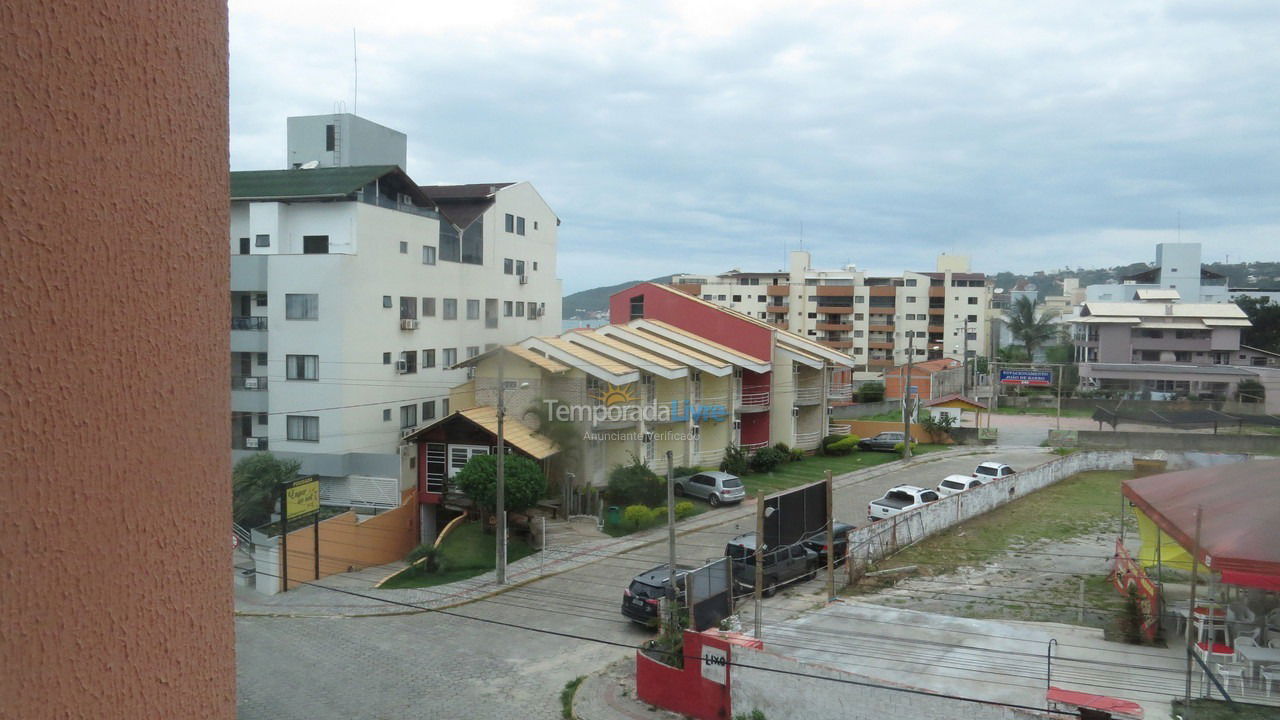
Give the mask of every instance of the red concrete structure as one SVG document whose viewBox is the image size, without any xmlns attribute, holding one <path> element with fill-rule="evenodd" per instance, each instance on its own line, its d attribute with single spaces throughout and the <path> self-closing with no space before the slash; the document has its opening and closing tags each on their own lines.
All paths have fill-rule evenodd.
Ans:
<svg viewBox="0 0 1280 720">
<path fill-rule="evenodd" d="M 709 631 L 702 633 L 685 630 L 683 648 L 684 668 L 678 668 L 650 657 L 638 651 L 636 655 L 636 673 L 637 695 L 644 702 L 700 720 L 720 720 L 731 717 L 732 647 L 736 645 L 760 648 L 761 641 L 738 634 Z M 713 678 L 723 669 L 723 684 Z M 719 657 L 724 659 L 721 667 Z"/>
<path fill-rule="evenodd" d="M 0 541 L 3 588 L 0 592 L 0 715 L 9 718 L 234 718 L 235 680 L 230 517 L 230 446 L 226 301 L 228 294 L 227 6 L 219 0 L 176 3 L 13 0 L 0 6 L 0 64 L 5 100 L 0 188 L 1 348 L 5 388 L 0 423 L 6 517 Z"/>
<path fill-rule="evenodd" d="M 958 360 L 950 358 L 942 358 L 912 364 L 910 385 L 916 386 L 915 396 L 921 398 L 931 398 L 935 374 L 942 371 L 954 369 L 959 367 L 963 364 Z M 903 395 L 903 380 L 906 374 L 906 364 L 898 366 L 884 371 L 884 382 L 885 388 L 884 399 L 888 400 L 895 399 L 900 400 Z"/>
<path fill-rule="evenodd" d="M 732 312 L 679 291 L 669 286 L 652 283 L 642 283 L 612 295 L 610 299 L 610 323 L 622 324 L 638 318 L 659 320 L 767 362 L 771 359 L 773 347 L 773 329 L 764 323 Z M 744 380 L 744 386 L 750 384 Z"/>
</svg>

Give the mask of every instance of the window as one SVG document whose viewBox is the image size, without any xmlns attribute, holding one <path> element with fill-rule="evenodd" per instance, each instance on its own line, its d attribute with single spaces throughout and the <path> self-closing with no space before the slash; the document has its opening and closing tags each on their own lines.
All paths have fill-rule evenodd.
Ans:
<svg viewBox="0 0 1280 720">
<path fill-rule="evenodd" d="M 453 298 L 443 298 L 443 320 L 457 320 L 457 300 Z"/>
<path fill-rule="evenodd" d="M 436 366 L 435 349 L 425 349 L 421 351 L 421 364 L 424 369 L 428 368 L 432 368 Z"/>
<path fill-rule="evenodd" d="M 907 278 L 904 283 L 906 287 L 917 287 L 917 279 L 913 278 Z"/>
<path fill-rule="evenodd" d="M 466 349 L 466 358 L 469 359 L 476 357 L 480 354 L 480 350 L 479 346 L 468 346 Z"/>
<path fill-rule="evenodd" d="M 303 254 L 328 254 L 329 250 L 329 236 L 325 235 L 309 235 L 303 237 Z"/>
<path fill-rule="evenodd" d="M 336 126 L 333 124 L 326 124 L 325 129 L 325 151 L 334 151 L 336 147 Z"/>
<path fill-rule="evenodd" d="M 387 408 L 382 411 L 383 421 L 388 423 L 391 419 L 391 409 Z"/>
<path fill-rule="evenodd" d="M 505 231 L 512 234 L 515 230 L 515 216 L 509 213 L 505 215 Z"/>
<path fill-rule="evenodd" d="M 286 320 L 318 320 L 318 294 L 286 294 Z"/>
<path fill-rule="evenodd" d="M 384 308 L 392 308 L 392 297 L 389 295 L 384 295 L 382 302 Z"/>
<path fill-rule="evenodd" d="M 471 320 L 475 320 L 480 319 L 480 301 L 477 299 L 468 299 L 466 302 L 466 319 Z"/>
<path fill-rule="evenodd" d="M 972 296 L 968 298 L 967 299 L 968 304 L 973 305 L 979 304 L 978 303 L 978 298 L 976 297 L 972 297 Z"/>
<path fill-rule="evenodd" d="M 434 317 L 436 314 L 436 299 L 432 297 L 425 297 L 421 299 L 421 312 L 423 317 Z"/>
<path fill-rule="evenodd" d="M 532 264 L 532 268 L 533 272 L 538 270 L 538 262 L 533 260 Z M 535 222 L 535 229 L 537 229 L 536 224 Z"/>
<path fill-rule="evenodd" d="M 417 411 L 418 409 L 416 403 L 400 407 L 400 427 L 403 429 L 414 428 L 417 424 Z"/>
<path fill-rule="evenodd" d="M 401 254 L 408 254 L 408 241 L 399 241 L 399 250 Z"/>
<path fill-rule="evenodd" d="M 521 217 L 516 217 L 516 234 L 523 236 L 526 234 L 525 227 L 525 218 Z"/>
<path fill-rule="evenodd" d="M 514 260 L 510 258 L 506 258 L 504 261 L 504 274 L 514 274 Z"/>
<path fill-rule="evenodd" d="M 422 403 L 421 411 L 423 421 L 430 420 L 435 418 L 435 401 L 426 401 Z"/>
<path fill-rule="evenodd" d="M 437 252 L 435 247 L 427 245 L 423 245 L 422 248 L 422 264 L 435 265 L 437 261 Z"/>
<path fill-rule="evenodd" d="M 391 352 L 383 352 L 383 365 L 391 365 Z"/>
<path fill-rule="evenodd" d="M 287 439 L 293 441 L 318 442 L 319 438 L 318 426 L 320 419 L 316 416 L 299 416 L 291 415 L 286 417 L 286 423 Z"/>
<path fill-rule="evenodd" d="M 742 300 L 742 296 L 740 295 L 733 295 L 732 298 L 733 298 L 733 302 L 741 302 Z"/>
<path fill-rule="evenodd" d="M 1147 362 L 1158 362 L 1160 359 L 1160 352 L 1152 350 L 1144 350 L 1137 353 L 1139 360 Z"/>
<path fill-rule="evenodd" d="M 970 323 L 976 323 L 978 319 L 977 315 L 967 315 L 966 320 Z"/>
<path fill-rule="evenodd" d="M 268 413 L 262 412 L 264 413 L 257 413 L 257 425 L 267 425 L 269 421 Z"/>
<path fill-rule="evenodd" d="M 808 318 L 811 319 L 816 319 L 817 317 L 817 313 L 815 312 L 811 312 L 813 313 L 808 313 Z"/>
<path fill-rule="evenodd" d="M 767 296 L 763 295 L 759 295 L 758 297 L 757 295 L 757 301 L 762 303 L 767 302 Z"/>
<path fill-rule="evenodd" d="M 286 355 L 286 377 L 290 380 L 318 380 L 318 355 Z"/>
<path fill-rule="evenodd" d="M 241 237 L 243 238 L 239 238 L 239 254 L 250 254 L 250 238 L 246 237 Z"/>
<path fill-rule="evenodd" d="M 268 304 L 268 298 L 267 294 L 263 293 L 255 295 L 255 305 L 258 307 L 266 307 Z"/>
<path fill-rule="evenodd" d="M 504 317 L 512 317 L 514 310 L 514 305 L 513 301 L 504 301 L 503 305 L 504 309 Z"/>
<path fill-rule="evenodd" d="M 864 319 L 864 314 L 862 313 L 858 313 L 854 314 L 854 320 L 857 321 L 863 321 Z"/>
<path fill-rule="evenodd" d="M 268 364 L 267 353 L 257 353 L 257 365 L 265 367 Z"/>
<path fill-rule="evenodd" d="M 521 276 L 525 275 L 525 261 L 521 260 L 516 260 L 515 265 L 515 274 Z"/>
<path fill-rule="evenodd" d="M 534 230 L 538 230 L 538 221 L 534 220 L 536 221 L 533 221 L 533 228 Z M 536 266 L 534 269 L 537 270 Z"/>
<path fill-rule="evenodd" d="M 456 348 L 446 348 L 442 350 L 442 365 L 446 368 L 450 368 L 457 363 L 457 352 Z"/>
<path fill-rule="evenodd" d="M 270 247 L 270 234 L 257 234 L 255 237 L 255 247 Z"/>
<path fill-rule="evenodd" d="M 516 307 L 516 317 L 524 317 L 525 303 L 518 300 L 515 305 Z"/>
<path fill-rule="evenodd" d="M 1187 363 L 1191 362 L 1191 353 L 1188 351 L 1174 351 L 1174 361 L 1180 363 Z"/>
<path fill-rule="evenodd" d="M 630 298 L 630 319 L 634 320 L 635 319 L 644 318 L 644 295 L 641 295 Z"/>
<path fill-rule="evenodd" d="M 865 296 L 855 296 L 854 299 L 854 303 L 860 304 L 865 302 Z"/>
<path fill-rule="evenodd" d="M 413 351 L 406 351 L 400 353 L 401 362 L 405 363 L 405 373 L 417 373 L 417 353 Z"/>
<path fill-rule="evenodd" d="M 401 296 L 399 299 L 400 315 L 400 319 L 416 319 L 418 312 L 418 298 Z"/>
<path fill-rule="evenodd" d="M 913 303 L 917 302 L 917 296 L 906 296 L 904 300 L 908 303 Z"/>
<path fill-rule="evenodd" d="M 725 301 L 726 299 L 726 295 L 722 294 L 718 295 L 717 296 L 717 300 L 720 301 Z"/>
</svg>

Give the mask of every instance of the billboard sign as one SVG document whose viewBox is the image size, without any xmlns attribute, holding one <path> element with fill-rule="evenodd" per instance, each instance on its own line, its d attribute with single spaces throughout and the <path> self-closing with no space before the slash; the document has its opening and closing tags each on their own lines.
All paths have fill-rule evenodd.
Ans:
<svg viewBox="0 0 1280 720">
<path fill-rule="evenodd" d="M 296 480 L 286 486 L 284 502 L 286 509 L 286 518 L 290 521 L 317 513 L 320 505 L 320 497 L 318 476 L 314 475 Z"/>
<path fill-rule="evenodd" d="M 1053 381 L 1052 371 L 1008 369 L 1000 369 L 999 374 L 1000 383 L 1005 384 L 1033 386 L 1051 386 Z"/>
</svg>

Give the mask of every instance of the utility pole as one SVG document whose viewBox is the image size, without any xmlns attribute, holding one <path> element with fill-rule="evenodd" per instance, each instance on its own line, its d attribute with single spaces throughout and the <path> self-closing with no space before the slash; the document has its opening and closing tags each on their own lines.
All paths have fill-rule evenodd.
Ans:
<svg viewBox="0 0 1280 720">
<path fill-rule="evenodd" d="M 1196 623 L 1196 591 L 1197 587 L 1201 528 L 1201 509 L 1198 505 L 1196 512 L 1196 521 L 1193 548 L 1190 592 L 1186 633 L 1185 694 L 1183 709 L 1186 717 L 1191 718 L 1191 691 L 1192 685 L 1193 653 L 1196 649 L 1192 644 L 1192 630 Z M 1208 616 L 1204 620 L 1211 626 L 1214 619 L 1214 608 L 1210 605 L 1207 609 Z M 1213 641 L 1212 630 L 1206 646 L 1211 649 Z M 1195 642 L 1199 642 L 1198 635 Z"/>
<path fill-rule="evenodd" d="M 827 563 L 826 561 L 828 601 L 832 603 L 835 599 L 834 560 L 835 549 L 833 511 L 833 480 L 832 471 L 828 469 L 825 473 L 826 489 L 826 531 Z"/>
<path fill-rule="evenodd" d="M 758 494 L 757 501 L 755 564 L 754 603 L 754 633 L 757 640 L 762 639 L 762 595 L 764 578 L 763 567 L 764 520 L 765 514 L 764 495 L 762 491 Z"/>
<path fill-rule="evenodd" d="M 506 530 L 504 496 L 504 466 L 505 444 L 504 433 L 505 397 L 504 352 L 500 349 L 496 356 L 498 363 L 497 432 L 496 483 L 496 551 L 495 563 L 497 584 L 502 585 L 506 584 Z"/>
<path fill-rule="evenodd" d="M 677 586 L 676 567 L 676 543 L 673 474 L 673 452 L 669 450 L 666 452 L 667 466 L 667 510 L 669 565 L 669 577 L 671 585 L 669 592 L 669 600 L 668 605 L 669 613 L 667 629 L 674 633 L 678 611 L 677 606 L 679 594 Z"/>
<path fill-rule="evenodd" d="M 914 331 L 908 331 L 908 343 L 906 372 L 903 383 L 903 402 L 904 448 L 902 457 L 905 461 L 911 459 L 911 401 L 912 395 L 911 391 L 913 356 Z"/>
<path fill-rule="evenodd" d="M 963 325 L 962 334 L 963 332 L 962 359 L 963 376 L 962 383 L 962 396 L 968 398 L 969 376 L 968 339 L 968 320 L 966 315 Z"/>
</svg>

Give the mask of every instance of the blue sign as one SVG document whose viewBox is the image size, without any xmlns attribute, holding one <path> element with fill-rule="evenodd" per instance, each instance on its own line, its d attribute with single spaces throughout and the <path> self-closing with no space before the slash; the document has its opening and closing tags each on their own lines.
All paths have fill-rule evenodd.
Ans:
<svg viewBox="0 0 1280 720">
<path fill-rule="evenodd" d="M 1001 369 L 999 373 L 1000 383 L 1005 384 L 1040 386 L 1052 386 L 1052 371 L 1031 370 Z"/>
</svg>

